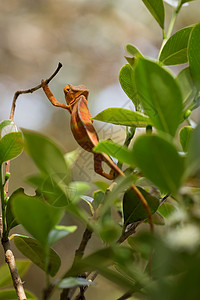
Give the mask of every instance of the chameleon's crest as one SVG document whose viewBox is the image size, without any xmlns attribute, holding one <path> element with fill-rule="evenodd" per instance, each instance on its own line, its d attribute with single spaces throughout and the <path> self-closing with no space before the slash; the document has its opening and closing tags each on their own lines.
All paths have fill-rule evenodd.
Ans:
<svg viewBox="0 0 200 300">
<path fill-rule="evenodd" d="M 86 100 L 88 97 L 89 91 L 84 85 L 74 86 L 70 84 L 69 84 L 65 86 L 64 89 L 65 98 L 68 105 L 72 105 L 81 95 L 85 96 Z"/>
</svg>

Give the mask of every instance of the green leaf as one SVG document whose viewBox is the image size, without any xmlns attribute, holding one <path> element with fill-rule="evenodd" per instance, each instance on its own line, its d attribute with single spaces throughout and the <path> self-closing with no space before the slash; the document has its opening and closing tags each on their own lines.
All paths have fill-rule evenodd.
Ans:
<svg viewBox="0 0 200 300">
<path fill-rule="evenodd" d="M 164 203 L 159 207 L 158 212 L 165 218 L 169 217 L 176 209 L 171 203 L 166 202 Z"/>
<path fill-rule="evenodd" d="M 77 150 L 75 150 L 70 152 L 69 152 L 65 154 L 64 153 L 64 158 L 67 166 L 69 167 L 67 168 L 71 168 L 75 162 L 78 157 L 79 153 Z"/>
<path fill-rule="evenodd" d="M 20 189 L 15 190 L 9 198 L 8 203 L 7 201 L 6 212 L 6 216 L 7 228 L 8 232 L 13 228 L 18 225 L 18 223 L 15 216 L 13 215 L 12 208 L 12 203 L 13 199 L 17 194 L 22 195 L 20 194 L 24 194 L 24 189 L 22 188 L 18 188 Z"/>
<path fill-rule="evenodd" d="M 98 190 L 94 192 L 93 195 L 94 200 L 93 200 L 92 204 L 95 210 L 97 209 L 102 202 L 104 198 L 105 194 L 106 193 L 100 190 Z"/>
<path fill-rule="evenodd" d="M 16 290 L 14 289 L 10 289 L 8 290 L 4 290 L 0 291 L 0 300 L 14 300 L 18 299 L 16 292 Z M 25 291 L 25 292 L 27 299 L 32 300 L 36 300 L 38 299 L 35 295 L 30 292 L 26 290 Z"/>
<path fill-rule="evenodd" d="M 198 124 L 198 125 L 192 132 L 190 138 L 188 149 L 188 154 L 186 158 L 186 171 L 185 176 L 194 175 L 200 168 L 200 124 Z"/>
<path fill-rule="evenodd" d="M 195 25 L 191 33 L 189 41 L 188 52 L 189 65 L 190 67 L 192 76 L 196 86 L 199 91 L 200 89 L 200 23 L 196 24 L 198 25 Z"/>
<path fill-rule="evenodd" d="M 13 239 L 15 245 L 22 254 L 24 255 L 40 268 L 45 271 L 46 267 L 45 263 L 47 258 L 45 254 L 44 247 L 42 247 L 40 243 L 36 240 L 30 237 L 25 236 L 16 234 L 12 235 L 11 239 Z M 54 250 L 50 248 L 49 251 L 49 255 L 48 259 L 49 263 L 48 268 L 48 272 L 51 276 L 55 276 L 58 271 L 60 267 L 61 263 L 60 257 L 58 255 Z"/>
<path fill-rule="evenodd" d="M 77 228 L 77 226 L 54 226 L 56 227 L 52 229 L 49 234 L 48 239 L 48 243 L 49 247 L 50 247 L 58 241 L 63 238 L 74 232 Z"/>
<path fill-rule="evenodd" d="M 123 177 L 119 177 L 116 179 L 116 183 L 118 183 L 112 188 L 112 192 L 107 192 L 101 207 L 100 214 L 98 215 L 102 216 L 107 213 L 109 208 L 112 207 L 112 203 L 117 199 L 119 198 L 120 193 L 124 193 L 131 185 L 133 183 L 134 177 L 131 175 Z"/>
<path fill-rule="evenodd" d="M 63 154 L 56 144 L 48 138 L 38 133 L 28 130 L 23 130 L 24 135 L 25 139 L 25 148 L 28 152 L 41 172 L 45 174 L 54 177 L 57 181 L 61 180 L 68 184 L 70 178 L 69 169 L 64 158 Z"/>
<path fill-rule="evenodd" d="M 181 184 L 184 169 L 183 160 L 174 145 L 170 142 L 162 137 L 154 135 L 143 135 L 138 138 L 135 142 L 133 146 L 132 153 L 136 166 L 138 166 L 144 175 L 164 192 L 175 194 L 178 190 Z"/>
<path fill-rule="evenodd" d="M 106 192 L 106 191 L 109 186 L 106 182 L 102 181 L 94 181 L 94 183 L 101 191 Z"/>
<path fill-rule="evenodd" d="M 161 214 L 159 212 L 155 212 L 152 217 L 152 220 L 154 224 L 159 225 L 165 225 L 165 221 Z M 146 222 L 149 220 L 144 221 Z"/>
<path fill-rule="evenodd" d="M 179 137 L 182 148 L 184 152 L 187 152 L 188 148 L 191 135 L 192 131 L 193 133 L 194 128 L 191 126 L 186 126 L 182 128 L 179 134 Z"/>
<path fill-rule="evenodd" d="M 176 79 L 178 83 L 182 93 L 184 106 L 185 106 L 192 100 L 193 100 L 196 94 L 196 88 L 195 88 L 193 80 L 191 76 L 190 68 L 188 67 L 180 71 Z"/>
<path fill-rule="evenodd" d="M 130 44 L 127 44 L 126 46 L 126 50 L 131 56 L 135 57 L 136 55 L 136 57 L 141 56 L 142 56 L 142 55 L 138 49 L 134 46 Z"/>
<path fill-rule="evenodd" d="M 7 120 L 5 120 L 0 123 L 0 138 L 1 138 L 5 135 L 12 132 L 17 132 L 19 131 L 17 126 L 14 122 L 13 120 L 9 119 Z"/>
<path fill-rule="evenodd" d="M 97 230 L 101 238 L 106 244 L 110 244 L 117 241 L 119 239 L 121 231 L 121 228 L 109 217 L 104 217 L 104 219 L 102 223 Z"/>
<path fill-rule="evenodd" d="M 58 288 L 60 289 L 64 289 L 71 288 L 79 286 L 87 286 L 95 284 L 95 283 L 84 278 L 78 277 L 69 277 L 64 279 L 58 284 Z"/>
<path fill-rule="evenodd" d="M 27 181 L 37 187 L 37 195 L 38 195 L 43 198 L 50 204 L 53 206 L 58 207 L 63 207 L 68 206 L 71 200 L 70 197 L 70 193 L 68 193 L 68 186 L 64 185 L 62 181 L 58 182 L 57 183 L 54 179 L 54 175 L 53 178 L 50 174 L 50 176 L 37 175 L 39 176 L 33 176 L 29 177 Z"/>
<path fill-rule="evenodd" d="M 165 14 L 163 2 L 162 0 L 142 0 L 143 2 L 154 18 L 158 23 L 163 30 L 164 28 L 164 22 Z"/>
<path fill-rule="evenodd" d="M 147 219 L 148 217 L 145 209 L 137 195 L 134 193 L 132 189 L 129 189 L 129 190 L 125 192 L 123 199 L 123 208 L 124 224 L 127 225 L 138 221 Z M 142 194 L 146 200 L 150 209 L 152 215 L 153 214 L 157 211 L 157 210 L 159 206 L 159 199 L 153 196 L 146 191 L 140 187 L 137 187 Z"/>
<path fill-rule="evenodd" d="M 180 89 L 172 75 L 166 70 L 160 66 L 156 63 L 142 58 L 138 58 L 138 62 L 136 66 L 135 73 L 135 81 L 140 100 L 146 113 L 150 118 L 156 128 L 169 134 L 173 136 L 175 135 L 178 126 L 181 121 L 182 115 L 182 97 Z"/>
<path fill-rule="evenodd" d="M 81 198 L 82 195 L 86 194 L 90 191 L 91 187 L 89 183 L 85 182 L 81 182 L 75 181 L 76 182 L 71 182 L 69 185 L 69 191 L 70 197 L 72 200 L 74 204 L 79 202 Z"/>
<path fill-rule="evenodd" d="M 133 127 L 145 127 L 148 125 L 152 125 L 152 121 L 148 118 L 150 117 L 144 115 L 144 114 L 134 111 L 126 109 L 120 108 L 109 108 L 101 112 L 94 117 L 92 119 L 105 122 L 114 124 L 119 125 L 121 125 Z"/>
<path fill-rule="evenodd" d="M 0 139 L 0 164 L 8 160 L 10 160 L 16 157 L 22 152 L 23 148 L 23 138 L 21 133 L 19 132 L 13 132 L 5 135 Z"/>
<path fill-rule="evenodd" d="M 187 52 L 188 42 L 193 26 L 191 26 L 182 29 L 178 31 L 168 39 L 161 52 L 159 59 L 163 64 L 168 65 L 174 65 L 183 64 L 187 62 L 188 61 Z"/>
<path fill-rule="evenodd" d="M 9 269 L 7 264 L 3 264 L 0 268 L 0 288 L 3 288 L 13 284 L 13 283 Z M 23 260 L 17 259 L 16 262 L 17 269 L 20 276 L 21 277 L 23 276 L 28 269 L 30 265 L 30 262 L 26 260 Z"/>
<path fill-rule="evenodd" d="M 135 87 L 135 85 L 133 79 L 133 69 L 129 64 L 125 64 L 121 69 L 119 75 L 119 80 L 122 88 L 127 95 L 137 107 L 138 104 L 137 93 Z"/>
<path fill-rule="evenodd" d="M 19 193 L 14 196 L 12 203 L 12 209 L 15 216 L 18 222 L 23 225 L 26 230 L 42 244 L 40 245 L 46 246 L 48 242 L 48 235 L 51 230 L 55 227 L 61 218 L 63 214 L 63 209 L 58 208 L 51 206 L 47 203 L 43 202 L 41 199 L 36 196 L 28 196 L 22 193 L 20 195 Z"/>
<path fill-rule="evenodd" d="M 135 167 L 133 160 L 133 158 L 130 150 L 126 149 L 128 148 L 124 146 L 122 146 L 111 141 L 103 141 L 99 143 L 98 144 L 93 150 L 94 152 L 103 153 L 105 153 L 109 155 L 118 159 L 121 163 L 125 163 L 132 166 L 133 167 Z"/>
</svg>

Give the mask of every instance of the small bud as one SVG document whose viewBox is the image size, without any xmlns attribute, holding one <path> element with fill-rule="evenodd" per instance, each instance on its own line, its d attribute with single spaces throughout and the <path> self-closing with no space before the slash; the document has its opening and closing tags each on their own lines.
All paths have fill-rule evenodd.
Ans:
<svg viewBox="0 0 200 300">
<path fill-rule="evenodd" d="M 187 109 L 184 114 L 184 119 L 186 119 L 190 116 L 191 112 L 191 110 L 189 109 Z"/>
<path fill-rule="evenodd" d="M 9 198 L 8 196 L 5 200 L 5 204 L 7 205 Z"/>
<path fill-rule="evenodd" d="M 11 172 L 6 172 L 5 177 L 5 182 L 9 179 L 11 174 L 9 173 Z"/>
</svg>

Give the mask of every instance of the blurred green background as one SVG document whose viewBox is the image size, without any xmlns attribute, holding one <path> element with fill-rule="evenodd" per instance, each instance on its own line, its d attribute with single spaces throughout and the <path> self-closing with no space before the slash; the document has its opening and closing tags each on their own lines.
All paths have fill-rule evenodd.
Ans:
<svg viewBox="0 0 200 300">
<path fill-rule="evenodd" d="M 156 58 L 162 41 L 162 32 L 145 7 L 141 0 L 22 0 L 0 0 L 0 92 L 0 120 L 9 118 L 12 100 L 15 91 L 30 88 L 40 83 L 42 78 L 47 79 L 57 67 L 58 61 L 63 64 L 62 69 L 50 84 L 51 89 L 58 100 L 64 102 L 63 87 L 69 83 L 75 85 L 84 84 L 90 89 L 89 102 L 90 111 L 93 116 L 107 107 L 123 107 L 132 108 L 132 104 L 123 92 L 118 81 L 118 76 L 120 69 L 126 62 L 125 57 L 125 45 L 129 43 L 134 44 L 145 55 Z M 79 149 L 79 157 L 73 169 L 73 180 L 81 180 L 90 181 L 101 178 L 93 172 L 93 157 L 79 148 L 72 136 L 69 124 L 70 116 L 67 111 L 51 106 L 41 89 L 33 94 L 21 95 L 18 99 L 15 117 L 15 121 L 18 126 L 40 131 L 51 137 L 61 145 L 65 152 Z M 24 179 L 37 171 L 32 162 L 24 154 L 12 162 L 10 192 L 20 186 L 25 186 L 28 193 L 34 191 L 24 184 Z M 69 266 L 79 242 L 83 229 L 79 223 L 79 230 L 73 235 L 65 240 L 58 243 L 56 249 L 61 256 L 63 263 L 60 274 Z M 95 292 L 95 299 L 116 299 L 122 292 L 109 282 L 97 277 L 97 285 L 88 289 L 88 299 L 93 299 Z M 182 9 L 175 26 L 175 30 L 199 22 L 200 2 L 196 0 L 187 7 Z M 39 296 L 44 285 L 44 273 L 37 267 L 33 265 L 25 277 L 25 288 L 29 289 Z M 106 125 L 99 122 L 94 122 L 101 140 L 110 138 L 117 142 L 123 142 L 125 131 L 124 127 Z M 99 246 L 98 240 L 94 237 L 89 244 L 88 252 Z M 173 9 L 166 5 L 167 13 L 166 25 L 168 23 Z M 69 218 L 63 221 L 66 224 L 73 224 L 73 220 Z M 23 256 L 14 248 L 17 257 Z M 19 226 L 14 230 L 19 233 Z M 51 299 L 58 299 L 58 294 Z"/>
</svg>

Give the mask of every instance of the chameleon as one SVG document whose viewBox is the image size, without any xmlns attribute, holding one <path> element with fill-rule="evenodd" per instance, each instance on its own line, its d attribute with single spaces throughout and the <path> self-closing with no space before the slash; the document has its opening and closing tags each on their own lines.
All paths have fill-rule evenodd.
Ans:
<svg viewBox="0 0 200 300">
<path fill-rule="evenodd" d="M 55 98 L 48 85 L 43 79 L 41 83 L 44 92 L 49 100 L 54 106 L 63 108 L 69 111 L 71 115 L 71 130 L 73 134 L 75 139 L 82 148 L 87 151 L 93 153 L 94 157 L 94 169 L 96 173 L 110 180 L 115 179 L 118 175 L 125 176 L 123 172 L 113 161 L 107 154 L 103 153 L 97 153 L 93 152 L 93 148 L 99 143 L 98 135 L 93 125 L 92 117 L 89 111 L 87 102 L 88 100 L 89 90 L 83 85 L 74 86 L 69 84 L 64 87 L 64 92 L 65 98 L 67 105 L 60 102 Z M 147 201 L 137 187 L 132 183 L 131 188 L 138 197 L 143 205 L 148 217 L 151 229 L 153 231 L 152 217 Z M 106 173 L 103 169 L 102 164 L 103 161 L 111 168 L 110 173 Z"/>
</svg>

